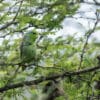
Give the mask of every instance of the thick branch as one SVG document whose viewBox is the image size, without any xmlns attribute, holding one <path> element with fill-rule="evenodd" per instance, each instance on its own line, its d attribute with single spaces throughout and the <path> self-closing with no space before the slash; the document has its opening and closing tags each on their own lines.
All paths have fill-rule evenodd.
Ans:
<svg viewBox="0 0 100 100">
<path fill-rule="evenodd" d="M 92 67 L 84 69 L 79 71 L 71 72 L 66 72 L 59 74 L 54 75 L 52 76 L 42 77 L 38 79 L 30 81 L 26 81 L 19 83 L 13 84 L 6 86 L 0 88 L 0 92 L 3 92 L 8 90 L 22 87 L 26 85 L 28 86 L 32 85 L 36 85 L 40 83 L 45 81 L 52 80 L 62 77 L 66 77 L 73 76 L 77 75 L 84 74 L 95 71 L 99 69 L 100 69 L 100 66 L 95 66 L 97 67 Z"/>
</svg>

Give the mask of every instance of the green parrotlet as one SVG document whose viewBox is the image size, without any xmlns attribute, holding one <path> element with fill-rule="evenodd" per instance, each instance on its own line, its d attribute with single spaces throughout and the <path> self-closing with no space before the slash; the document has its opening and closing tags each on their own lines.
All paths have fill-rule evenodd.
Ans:
<svg viewBox="0 0 100 100">
<path fill-rule="evenodd" d="M 21 63 L 24 64 L 31 64 L 32 63 L 33 64 L 36 60 L 36 47 L 35 42 L 37 37 L 35 32 L 31 31 L 29 32 L 27 32 L 24 37 L 21 44 L 20 49 L 20 53 Z M 21 68 L 24 69 L 26 68 Z"/>
</svg>

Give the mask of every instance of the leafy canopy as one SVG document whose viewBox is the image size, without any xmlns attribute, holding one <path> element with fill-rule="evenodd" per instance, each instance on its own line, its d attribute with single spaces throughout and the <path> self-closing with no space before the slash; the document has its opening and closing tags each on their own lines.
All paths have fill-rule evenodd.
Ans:
<svg viewBox="0 0 100 100">
<path fill-rule="evenodd" d="M 78 38 L 76 37 L 77 33 L 73 35 L 70 34 L 65 36 L 60 36 L 56 38 L 52 37 L 55 36 L 58 31 L 63 28 L 62 23 L 63 20 L 69 16 L 73 16 L 75 14 L 79 7 L 78 0 L 74 3 L 69 0 L 21 0 L 15 1 L 17 0 L 12 0 L 8 1 L 4 0 L 0 2 L 0 15 L 1 13 L 0 20 L 0 54 L 0 87 L 7 86 L 20 82 L 24 83 L 24 81 L 28 81 L 43 77 L 44 76 L 53 76 L 66 72 L 71 72 L 78 71 L 78 69 L 82 69 L 97 65 L 99 61 L 95 58 L 99 53 L 100 47 L 93 42 L 95 41 L 88 43 L 88 41 L 89 37 L 95 29 L 99 29 L 100 28 L 95 28 L 96 24 L 93 29 L 91 29 L 85 33 L 85 35 Z M 99 79 L 100 75 L 99 76 L 99 71 L 95 71 L 95 72 L 88 73 L 71 77 L 66 77 L 61 79 L 61 85 L 64 91 L 64 95 L 57 98 L 55 99 L 59 100 L 63 100 L 67 97 L 70 100 L 85 100 L 85 98 L 93 93 L 93 91 L 91 87 L 93 81 Z M 44 80 L 41 84 L 37 84 L 37 86 L 32 86 L 15 89 L 12 89 L 0 94 L 1 95 L 0 97 L 6 100 L 17 99 L 22 98 L 22 100 L 37 100 L 37 96 L 39 98 L 40 95 L 42 99 L 41 89 L 46 83 L 44 78 Z M 25 35 L 30 31 L 35 32 L 34 36 L 30 36 L 30 41 L 34 42 L 36 53 L 36 63 L 30 65 L 27 61 L 27 64 L 25 64 L 21 63 L 20 54 L 20 49 L 19 49 Z M 24 71 L 22 71 L 22 66 L 25 66 L 27 69 Z"/>
</svg>

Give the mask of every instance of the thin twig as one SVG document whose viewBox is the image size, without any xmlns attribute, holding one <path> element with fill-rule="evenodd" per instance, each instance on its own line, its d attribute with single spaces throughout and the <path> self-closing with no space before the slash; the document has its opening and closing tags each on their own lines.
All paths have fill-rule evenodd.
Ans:
<svg viewBox="0 0 100 100">
<path fill-rule="evenodd" d="M 84 43 L 82 51 L 80 57 L 80 61 L 79 65 L 78 70 L 81 68 L 84 56 L 86 48 L 88 44 L 88 41 L 90 37 L 95 30 L 98 23 L 99 18 L 97 17 L 99 17 L 97 13 L 96 11 L 96 13 L 97 19 L 94 25 L 94 27 L 87 32 L 86 33 L 87 36 L 86 39 L 85 43 Z"/>
</svg>

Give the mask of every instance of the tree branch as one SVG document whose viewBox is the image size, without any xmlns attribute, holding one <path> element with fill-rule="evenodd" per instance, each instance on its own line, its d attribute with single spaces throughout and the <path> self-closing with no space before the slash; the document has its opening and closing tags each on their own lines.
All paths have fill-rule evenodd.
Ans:
<svg viewBox="0 0 100 100">
<path fill-rule="evenodd" d="M 82 52 L 81 50 L 80 61 L 79 68 L 77 69 L 80 69 L 82 65 L 83 60 L 85 51 L 88 44 L 88 41 L 90 37 L 92 34 L 93 33 L 95 32 L 96 27 L 98 23 L 99 17 L 97 11 L 96 14 L 96 19 L 97 19 L 95 23 L 94 22 L 94 27 L 93 28 L 88 30 L 86 33 L 87 36 L 84 44 L 83 47 Z"/>
<path fill-rule="evenodd" d="M 60 74 L 52 75 L 54 76 L 50 76 L 44 77 L 46 76 L 42 77 L 41 77 L 38 79 L 30 81 L 26 81 L 14 84 L 8 85 L 5 86 L 0 88 L 0 92 L 9 91 L 7 90 L 18 88 L 26 86 L 24 85 L 28 86 L 32 85 L 36 85 L 42 82 L 50 80 L 54 80 L 58 78 L 65 77 L 69 77 L 78 75 L 83 74 L 90 73 L 88 72 L 93 72 L 99 69 L 100 69 L 100 64 L 99 66 L 87 68 L 85 69 L 73 72 L 64 72 Z"/>
<path fill-rule="evenodd" d="M 15 24 L 16 24 L 15 19 L 16 21 L 16 17 L 17 17 L 22 5 L 22 2 L 24 1 L 20 1 L 20 4 L 18 9 L 13 19 L 9 22 L 8 22 L 2 26 L 0 27 L 0 31 L 5 29 L 9 27 L 10 25 Z"/>
</svg>

